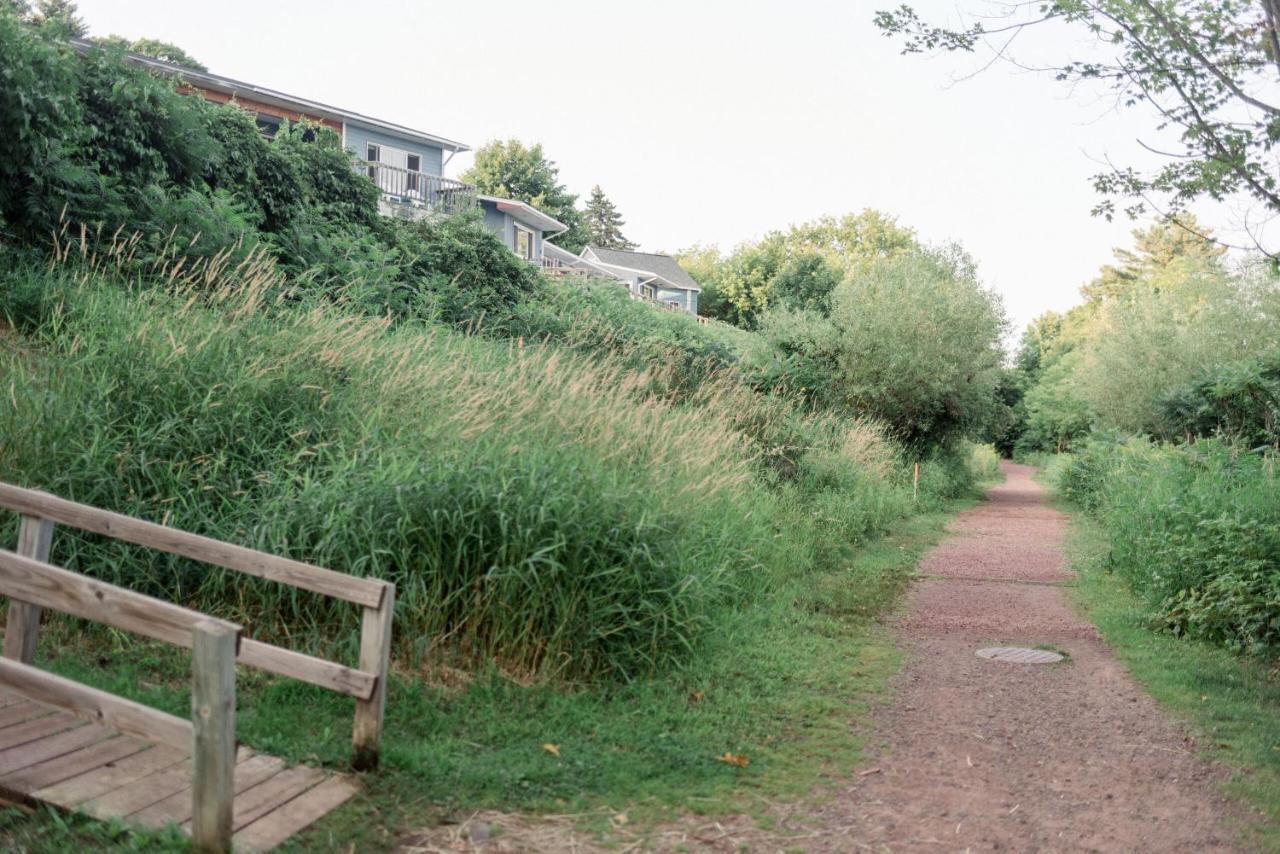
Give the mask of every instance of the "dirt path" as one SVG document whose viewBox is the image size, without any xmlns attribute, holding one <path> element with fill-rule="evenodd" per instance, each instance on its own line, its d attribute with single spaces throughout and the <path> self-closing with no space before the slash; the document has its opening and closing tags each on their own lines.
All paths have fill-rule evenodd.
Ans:
<svg viewBox="0 0 1280 854">
<path fill-rule="evenodd" d="M 747 817 L 688 821 L 647 840 L 661 849 L 732 851 L 1125 851 L 1204 852 L 1233 850 L 1234 835 L 1225 820 L 1236 811 L 1217 791 L 1223 772 L 1198 758 L 1183 736 L 1117 664 L 1091 625 L 1072 612 L 1059 585 L 1070 577 L 1062 550 L 1066 518 L 1047 506 L 1029 467 L 1005 464 L 1006 482 L 990 491 L 989 501 L 957 517 L 950 537 L 926 555 L 899 628 L 909 662 L 876 726 L 880 753 L 832 798 L 778 808 L 767 832 Z M 979 659 L 974 651 L 991 646 L 1048 646 L 1068 655 L 1060 664 L 1019 664 Z"/>
<path fill-rule="evenodd" d="M 1006 482 L 990 491 L 987 502 L 962 514 L 951 526 L 951 536 L 925 556 L 898 630 L 909 662 L 876 726 L 881 750 L 843 792 L 823 803 L 780 808 L 771 832 L 761 836 L 746 820 L 704 825 L 690 836 L 691 846 L 728 851 L 741 844 L 754 851 L 1100 851 L 1205 852 L 1233 850 L 1235 835 L 1225 820 L 1237 810 L 1217 791 L 1224 772 L 1198 758 L 1181 733 L 1112 657 L 1092 626 L 1072 611 L 1059 584 L 1071 577 L 1062 551 L 1067 518 L 1048 506 L 1030 467 L 1005 464 Z M 1061 664 L 1016 664 L 977 658 L 976 649 L 997 646 L 1048 646 L 1068 654 Z"/>
</svg>

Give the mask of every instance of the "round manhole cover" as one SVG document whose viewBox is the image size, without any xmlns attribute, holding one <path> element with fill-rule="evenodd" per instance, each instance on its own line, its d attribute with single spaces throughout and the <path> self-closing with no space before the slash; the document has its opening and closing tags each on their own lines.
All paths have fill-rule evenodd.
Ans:
<svg viewBox="0 0 1280 854">
<path fill-rule="evenodd" d="M 1058 662 L 1063 660 L 1064 656 L 1058 653 L 1047 650 L 1017 647 L 982 648 L 975 652 L 978 657 L 999 661 L 1014 663 L 1041 664 Z"/>
</svg>

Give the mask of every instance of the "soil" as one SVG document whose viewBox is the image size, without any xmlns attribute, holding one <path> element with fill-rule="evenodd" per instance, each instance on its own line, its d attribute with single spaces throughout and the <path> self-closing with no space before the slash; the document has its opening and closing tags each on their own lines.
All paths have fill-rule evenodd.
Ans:
<svg viewBox="0 0 1280 854">
<path fill-rule="evenodd" d="M 1227 773 L 1197 756 L 1191 742 L 1117 664 L 1093 628 L 1069 607 L 1060 585 L 1071 578 L 1062 550 L 1066 517 L 1048 506 L 1030 468 L 1005 464 L 1006 482 L 992 489 L 987 502 L 958 516 L 950 537 L 926 556 L 897 630 L 909 661 L 877 719 L 871 760 L 832 795 L 774 808 L 768 831 L 746 815 L 715 820 L 693 817 L 648 835 L 638 848 L 716 851 L 1123 851 L 1208 852 L 1236 850 L 1232 819 L 1240 812 L 1218 790 Z M 483 843 L 457 827 L 447 836 L 418 837 L 405 850 L 598 850 L 563 825 L 553 837 L 540 835 L 552 828 L 487 814 Z M 991 646 L 1045 647 L 1063 653 L 1067 660 L 1056 664 L 1022 664 L 979 659 L 974 651 Z"/>
</svg>

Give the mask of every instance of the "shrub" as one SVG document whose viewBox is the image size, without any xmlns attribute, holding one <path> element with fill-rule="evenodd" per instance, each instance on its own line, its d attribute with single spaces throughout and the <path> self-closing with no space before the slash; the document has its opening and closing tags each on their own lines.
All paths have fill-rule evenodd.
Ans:
<svg viewBox="0 0 1280 854">
<path fill-rule="evenodd" d="M 1058 481 L 1061 491 L 1096 513 L 1111 537 L 1110 567 L 1149 603 L 1156 624 L 1177 634 L 1204 639 L 1243 652 L 1270 656 L 1280 652 L 1280 502 L 1276 501 L 1275 459 L 1244 451 L 1218 440 L 1204 440 L 1185 447 L 1159 446 L 1133 438 L 1126 442 L 1093 440 L 1072 457 Z"/>
<path fill-rule="evenodd" d="M 1169 392 L 1160 401 L 1162 416 L 1159 432 L 1166 437 L 1186 438 L 1220 436 L 1254 447 L 1271 446 L 1280 451 L 1280 351 L 1257 360 L 1223 364 L 1204 371 L 1201 377 L 1187 385 Z"/>
</svg>

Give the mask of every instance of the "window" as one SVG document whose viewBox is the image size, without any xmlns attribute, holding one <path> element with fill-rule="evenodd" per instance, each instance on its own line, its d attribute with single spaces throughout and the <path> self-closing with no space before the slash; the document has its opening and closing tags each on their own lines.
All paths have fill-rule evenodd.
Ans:
<svg viewBox="0 0 1280 854">
<path fill-rule="evenodd" d="M 519 225 L 515 225 L 514 245 L 515 253 L 520 257 L 530 261 L 533 261 L 533 249 L 534 243 L 533 232 Z"/>
<path fill-rule="evenodd" d="M 381 150 L 380 146 L 374 143 L 367 143 L 366 159 L 370 164 L 380 162 L 381 158 Z M 367 169 L 368 177 L 376 180 L 377 172 L 377 168 L 371 165 Z"/>
<path fill-rule="evenodd" d="M 655 295 L 654 288 L 650 285 L 641 285 L 641 295 L 647 299 L 654 299 Z"/>
<path fill-rule="evenodd" d="M 406 167 L 409 171 L 407 178 L 407 191 L 413 193 L 418 193 L 420 188 L 419 182 L 421 169 L 421 159 L 419 154 L 408 154 L 406 157 Z"/>
<path fill-rule="evenodd" d="M 269 138 L 273 138 L 278 132 L 282 124 L 282 119 L 279 117 L 261 113 L 257 113 L 255 117 L 256 126 L 263 135 Z"/>
</svg>

